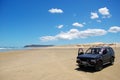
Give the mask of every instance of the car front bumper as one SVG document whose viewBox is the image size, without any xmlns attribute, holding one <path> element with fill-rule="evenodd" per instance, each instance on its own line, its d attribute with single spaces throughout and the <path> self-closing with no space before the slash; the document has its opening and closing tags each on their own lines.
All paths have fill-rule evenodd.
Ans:
<svg viewBox="0 0 120 80">
<path fill-rule="evenodd" d="M 78 65 L 88 66 L 93 67 L 97 64 L 94 62 L 86 61 L 82 61 L 78 59 L 77 58 L 76 63 L 78 63 Z"/>
</svg>

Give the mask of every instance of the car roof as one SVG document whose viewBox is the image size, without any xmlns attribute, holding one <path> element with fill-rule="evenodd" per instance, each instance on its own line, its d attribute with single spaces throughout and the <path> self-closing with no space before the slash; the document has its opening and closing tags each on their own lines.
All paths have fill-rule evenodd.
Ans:
<svg viewBox="0 0 120 80">
<path fill-rule="evenodd" d="M 108 46 L 93 46 L 95 47 L 90 47 L 93 48 L 111 48 Z"/>
</svg>

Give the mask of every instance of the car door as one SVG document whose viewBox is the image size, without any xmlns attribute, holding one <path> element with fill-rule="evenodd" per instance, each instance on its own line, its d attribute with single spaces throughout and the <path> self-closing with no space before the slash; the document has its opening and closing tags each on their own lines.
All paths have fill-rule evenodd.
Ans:
<svg viewBox="0 0 120 80">
<path fill-rule="evenodd" d="M 115 56 L 114 51 L 112 48 L 109 48 L 110 52 L 110 59 L 113 55 L 113 58 Z"/>
<path fill-rule="evenodd" d="M 108 62 L 110 57 L 110 54 L 108 48 L 105 48 L 103 52 L 103 64 Z"/>
<path fill-rule="evenodd" d="M 106 59 L 108 60 L 105 61 L 109 62 L 111 57 L 111 52 L 109 48 L 107 48 L 107 55 Z"/>
<path fill-rule="evenodd" d="M 79 48 L 78 51 L 78 55 L 84 54 L 83 48 Z"/>
<path fill-rule="evenodd" d="M 113 51 L 109 48 L 108 47 L 108 52 L 109 56 L 108 54 L 109 62 L 110 60 L 113 55 Z"/>
</svg>

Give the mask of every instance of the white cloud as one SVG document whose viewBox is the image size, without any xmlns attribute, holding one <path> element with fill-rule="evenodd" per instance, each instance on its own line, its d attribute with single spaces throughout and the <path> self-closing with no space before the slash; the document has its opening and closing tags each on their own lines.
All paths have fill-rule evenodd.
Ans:
<svg viewBox="0 0 120 80">
<path fill-rule="evenodd" d="M 107 31 L 109 32 L 114 33 L 120 32 L 120 27 L 116 26 L 114 26 L 110 27 L 111 28 Z"/>
<path fill-rule="evenodd" d="M 40 40 L 43 41 L 48 41 L 61 40 L 69 40 L 81 38 L 85 38 L 93 36 L 99 36 L 104 35 L 108 32 L 103 29 L 89 29 L 82 31 L 77 30 L 79 29 L 71 29 L 67 32 L 62 32 L 54 36 L 46 36 L 40 37 Z"/>
<path fill-rule="evenodd" d="M 39 40 L 44 41 L 51 41 L 56 40 L 56 37 L 52 36 L 44 36 L 39 38 L 41 39 Z"/>
<path fill-rule="evenodd" d="M 98 9 L 98 11 L 102 16 L 103 14 L 103 18 L 107 18 L 111 17 L 111 15 L 108 8 L 106 7 Z"/>
<path fill-rule="evenodd" d="M 95 36 L 99 36 L 104 35 L 108 32 L 106 30 L 102 29 L 86 29 L 88 30 L 81 31 L 82 35 L 82 37 L 86 37 Z"/>
<path fill-rule="evenodd" d="M 98 14 L 93 12 L 91 12 L 91 19 L 95 19 L 99 18 Z"/>
<path fill-rule="evenodd" d="M 47 10 L 51 13 L 63 13 L 63 10 L 61 9 L 54 8 Z"/>
<path fill-rule="evenodd" d="M 100 14 L 105 15 L 109 15 L 110 13 L 109 14 L 109 9 L 106 8 L 108 7 L 103 7 L 105 8 L 101 8 L 98 10 Z"/>
<path fill-rule="evenodd" d="M 84 25 L 80 23 L 76 22 L 72 24 L 73 26 L 78 27 L 83 27 Z"/>
<path fill-rule="evenodd" d="M 63 28 L 63 26 L 65 25 L 60 25 L 56 27 L 59 29 Z"/>
</svg>

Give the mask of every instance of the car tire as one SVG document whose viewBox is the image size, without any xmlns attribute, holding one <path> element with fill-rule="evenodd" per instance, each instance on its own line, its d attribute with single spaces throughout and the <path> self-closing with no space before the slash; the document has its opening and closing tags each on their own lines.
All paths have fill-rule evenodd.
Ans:
<svg viewBox="0 0 120 80">
<path fill-rule="evenodd" d="M 96 64 L 95 69 L 97 71 L 101 71 L 103 69 L 103 65 L 102 61 L 98 61 Z"/>
<path fill-rule="evenodd" d="M 112 56 L 110 59 L 110 64 L 113 65 L 114 63 L 114 58 Z"/>
</svg>

